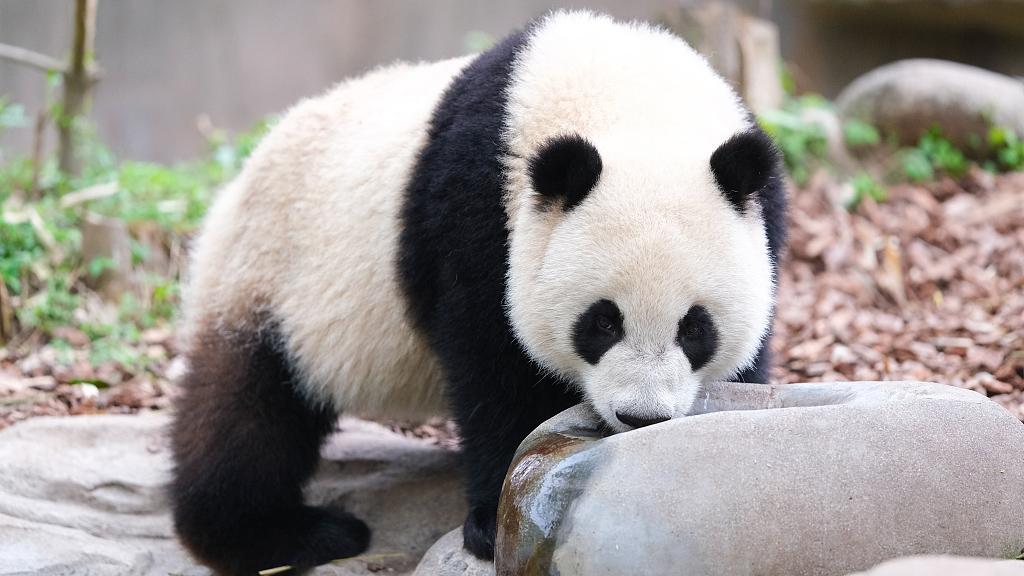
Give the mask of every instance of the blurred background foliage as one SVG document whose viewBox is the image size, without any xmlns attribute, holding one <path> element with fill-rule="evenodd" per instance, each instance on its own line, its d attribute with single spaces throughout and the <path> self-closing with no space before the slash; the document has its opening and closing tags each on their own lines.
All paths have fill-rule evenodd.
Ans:
<svg viewBox="0 0 1024 576">
<path fill-rule="evenodd" d="M 93 391 L 146 376 L 152 385 L 173 376 L 173 328 L 189 241 L 219 187 L 236 174 L 282 108 L 349 76 L 396 59 L 436 59 L 484 50 L 501 36 L 553 5 L 549 2 L 498 3 L 451 0 L 428 3 L 395 0 L 279 3 L 269 1 L 41 0 L 0 0 L 0 345 L 0 367 L 16 363 L 21 374 L 46 379 L 39 387 L 91 386 Z M 992 68 L 1009 75 L 1024 73 L 1024 26 L 1004 26 L 1005 18 L 1024 17 L 1023 2 L 1000 3 L 1004 18 L 978 8 L 985 0 L 960 8 L 930 0 L 909 0 L 870 8 L 870 2 L 741 2 L 730 4 L 650 0 L 628 3 L 595 0 L 582 4 L 624 18 L 644 18 L 670 27 L 698 46 L 752 104 L 762 127 L 777 141 L 797 195 L 823 177 L 833 184 L 835 204 L 850 212 L 888 201 L 893 185 L 938 183 L 980 172 L 994 174 L 1024 169 L 1024 142 L 1018 128 L 986 112 L 984 123 L 964 130 L 940 114 L 908 138 L 906 131 L 839 110 L 844 86 L 876 66 L 903 57 L 947 57 Z M 887 47 L 871 39 L 890 37 L 900 21 L 909 29 Z M 851 44 L 865 48 L 850 56 Z"/>
</svg>

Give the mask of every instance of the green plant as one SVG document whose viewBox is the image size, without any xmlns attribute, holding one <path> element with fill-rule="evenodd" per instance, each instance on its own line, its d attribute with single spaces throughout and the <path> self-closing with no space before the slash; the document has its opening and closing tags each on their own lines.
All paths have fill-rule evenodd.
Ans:
<svg viewBox="0 0 1024 576">
<path fill-rule="evenodd" d="M 118 321 L 113 323 L 102 323 L 84 322 L 79 324 L 79 329 L 90 339 L 89 358 L 90 363 L 97 366 L 110 362 L 116 363 L 133 370 L 145 370 L 151 363 L 137 345 L 140 341 L 141 335 L 140 330 L 132 323 L 119 316 Z"/>
<path fill-rule="evenodd" d="M 899 166 L 903 177 L 912 182 L 918 183 L 932 180 L 940 173 L 955 177 L 959 177 L 965 173 L 969 164 L 963 152 L 942 135 L 941 129 L 937 125 L 921 136 L 916 147 L 903 149 L 899 153 Z"/>
<path fill-rule="evenodd" d="M 21 294 L 24 279 L 28 275 L 30 266 L 44 257 L 45 253 L 44 248 L 39 242 L 32 227 L 28 222 L 10 223 L 5 219 L 0 219 L 0 277 L 12 294 Z"/>
<path fill-rule="evenodd" d="M 1008 171 L 1024 169 L 1024 140 L 1016 134 L 1013 130 L 1001 127 L 992 127 L 987 135 L 987 139 L 991 152 L 995 155 L 998 167 Z"/>
<path fill-rule="evenodd" d="M 806 183 L 814 166 L 818 165 L 825 159 L 827 148 L 827 138 L 819 123 L 806 119 L 802 113 L 807 108 L 827 106 L 827 102 L 816 96 L 806 96 L 799 99 L 791 100 L 784 105 L 783 109 L 767 111 L 759 116 L 759 123 L 769 136 L 774 139 L 782 153 L 784 162 L 794 181 L 798 184 Z"/>
<path fill-rule="evenodd" d="M 795 97 L 797 89 L 796 82 L 791 69 L 784 60 L 780 64 L 780 77 L 779 79 L 785 95 L 790 98 Z"/>
<path fill-rule="evenodd" d="M 964 154 L 942 135 L 941 128 L 934 127 L 921 137 L 917 147 L 929 160 L 934 168 L 945 172 L 952 176 L 960 176 L 966 171 L 968 164 Z"/>
<path fill-rule="evenodd" d="M 24 107 L 19 104 L 11 103 L 6 97 L 0 96 L 0 134 L 5 129 L 13 127 L 21 127 L 28 124 L 28 119 L 24 111 Z"/>
<path fill-rule="evenodd" d="M 881 141 L 881 136 L 874 126 L 866 122 L 858 120 L 851 120 L 843 123 L 843 134 L 846 145 L 851 149 L 864 148 L 878 145 Z"/>
<path fill-rule="evenodd" d="M 116 263 L 112 258 L 106 257 L 98 257 L 93 259 L 88 263 L 87 270 L 88 275 L 93 278 L 96 278 L 102 275 L 106 270 L 115 270 L 117 267 Z"/>
<path fill-rule="evenodd" d="M 865 172 L 861 172 L 852 179 L 851 183 L 853 190 L 853 195 L 849 202 L 848 209 L 855 209 L 865 198 L 869 198 L 876 202 L 881 202 L 886 200 L 888 196 L 886 188 L 871 176 Z"/>
<path fill-rule="evenodd" d="M 47 279 L 45 287 L 29 299 L 27 306 L 18 310 L 18 320 L 24 326 L 35 327 L 47 332 L 52 332 L 55 328 L 71 324 L 74 311 L 78 308 L 79 298 L 72 290 L 65 276 L 54 276 Z"/>
<path fill-rule="evenodd" d="M 129 230 L 148 230 L 176 245 L 199 224 L 217 188 L 237 173 L 274 120 L 269 119 L 232 138 L 219 131 L 210 137 L 208 154 L 200 160 L 173 166 L 139 162 L 119 162 L 98 140 L 90 125 L 78 118 L 80 173 L 72 177 L 58 170 L 56 158 L 45 158 L 37 168 L 30 158 L 18 157 L 0 165 L 0 277 L 16 308 L 17 328 L 36 330 L 47 336 L 60 326 L 77 327 L 90 338 L 89 352 L 95 362 L 115 362 L 138 369 L 146 367 L 151 360 L 141 352 L 139 331 L 165 324 L 173 318 L 179 302 L 178 277 L 142 271 L 156 247 L 139 238 L 131 239 L 129 247 L 134 287 L 117 301 L 117 321 L 97 320 L 105 316 L 93 307 L 82 308 L 84 289 L 81 280 L 95 278 L 116 265 L 112 257 L 82 258 L 79 225 L 88 211 L 130 223 Z M 90 199 L 65 202 L 68 193 L 81 191 L 96 185 L 108 186 L 109 192 Z M 2 100 L 0 120 L 16 118 L 11 105 Z M 54 118 L 60 119 L 62 110 L 53 109 Z M 66 342 L 55 344 L 67 348 Z"/>
<path fill-rule="evenodd" d="M 916 148 L 903 150 L 900 156 L 900 163 L 903 174 L 906 178 L 912 182 L 918 183 L 934 179 L 935 171 L 930 160 L 925 153 Z"/>
</svg>

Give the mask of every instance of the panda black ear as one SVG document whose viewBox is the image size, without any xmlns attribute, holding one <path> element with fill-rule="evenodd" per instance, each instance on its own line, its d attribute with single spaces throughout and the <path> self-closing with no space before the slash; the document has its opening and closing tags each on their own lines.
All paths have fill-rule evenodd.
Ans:
<svg viewBox="0 0 1024 576">
<path fill-rule="evenodd" d="M 711 169 L 718 185 L 733 206 L 742 213 L 746 207 L 748 199 L 764 187 L 775 174 L 778 156 L 775 145 L 761 129 L 754 129 L 749 131 L 736 134 L 720 146 L 712 155 L 710 161 Z"/>
<path fill-rule="evenodd" d="M 602 160 L 596 148 L 580 135 L 572 134 L 557 137 L 549 140 L 531 160 L 529 166 L 529 172 L 533 187 L 540 195 L 545 205 L 555 204 L 561 200 L 564 211 L 570 211 L 583 201 L 596 184 L 602 170 Z"/>
</svg>

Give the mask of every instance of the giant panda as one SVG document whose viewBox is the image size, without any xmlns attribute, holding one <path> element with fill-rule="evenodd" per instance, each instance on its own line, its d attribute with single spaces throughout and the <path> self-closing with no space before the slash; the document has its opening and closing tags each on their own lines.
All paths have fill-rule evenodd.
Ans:
<svg viewBox="0 0 1024 576">
<path fill-rule="evenodd" d="M 369 545 L 369 527 L 345 511 L 307 504 L 301 492 L 340 413 L 411 420 L 450 413 L 459 427 L 469 510 L 463 529 L 465 548 L 483 559 L 493 555 L 496 509 L 504 475 L 518 443 L 539 423 L 576 402 L 587 401 L 612 431 L 621 432 L 686 414 L 703 384 L 718 380 L 766 381 L 776 265 L 783 240 L 785 195 L 776 150 L 734 92 L 690 46 L 664 30 L 586 12 L 557 12 L 545 15 L 480 55 L 432 63 L 391 65 L 345 83 L 290 110 L 257 148 L 239 176 L 218 195 L 195 242 L 184 300 L 183 347 L 187 365 L 172 431 L 174 464 L 170 498 L 179 538 L 198 559 L 222 573 L 247 573 L 284 564 L 300 569 L 360 553 Z"/>
</svg>

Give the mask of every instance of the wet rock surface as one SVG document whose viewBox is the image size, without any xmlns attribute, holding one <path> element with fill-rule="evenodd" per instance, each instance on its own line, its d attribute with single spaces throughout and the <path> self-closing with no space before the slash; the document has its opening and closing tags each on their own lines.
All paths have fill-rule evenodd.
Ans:
<svg viewBox="0 0 1024 576">
<path fill-rule="evenodd" d="M 137 416 L 93 416 L 33 419 L 0 432 L 0 567 L 0 574 L 87 575 L 206 575 L 210 572 L 194 563 L 174 540 L 163 489 L 170 471 L 169 451 L 164 432 L 169 419 L 166 413 L 151 413 Z M 316 575 L 409 574 L 431 543 L 462 522 L 465 510 L 455 453 L 394 433 L 377 424 L 345 418 L 340 430 L 324 448 L 325 460 L 308 491 L 312 501 L 338 503 L 364 518 L 375 531 L 372 548 L 363 556 L 316 569 Z"/>
<path fill-rule="evenodd" d="M 902 555 L 937 553 L 1006 558 L 1016 555 L 1024 544 L 1024 468 L 1019 456 L 1024 440 L 1024 426 L 1001 407 L 978 394 L 953 387 L 920 383 L 842 383 L 775 386 L 728 384 L 713 386 L 697 402 L 693 416 L 605 438 L 593 413 L 583 405 L 573 408 L 542 425 L 521 447 L 508 477 L 499 514 L 497 574 L 614 574 L 661 573 L 724 574 L 847 574 Z"/>
</svg>

